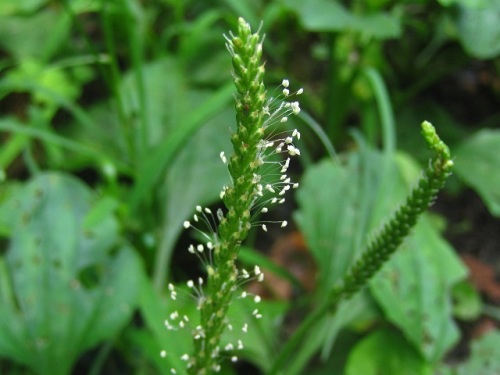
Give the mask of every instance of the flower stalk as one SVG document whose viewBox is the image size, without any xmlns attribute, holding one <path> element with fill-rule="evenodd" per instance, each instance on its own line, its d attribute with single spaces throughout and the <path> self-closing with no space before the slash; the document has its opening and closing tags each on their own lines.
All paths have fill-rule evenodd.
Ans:
<svg viewBox="0 0 500 375">
<path fill-rule="evenodd" d="M 234 152 L 228 163 L 228 169 L 234 186 L 224 189 L 223 201 L 227 209 L 226 215 L 221 218 L 218 229 L 218 241 L 213 250 L 213 266 L 208 267 L 207 297 L 200 305 L 202 336 L 194 341 L 195 351 L 189 362 L 189 374 L 207 374 L 218 370 L 219 366 L 218 352 L 221 335 L 226 325 L 226 313 L 233 295 L 237 289 L 238 271 L 235 262 L 242 242 L 251 228 L 251 207 L 257 192 L 254 181 L 254 176 L 260 165 L 258 158 L 258 146 L 264 135 L 263 122 L 263 109 L 266 98 L 265 86 L 263 82 L 264 66 L 261 62 L 262 50 L 262 42 L 258 33 L 252 34 L 250 27 L 241 17 L 238 22 L 238 35 L 227 38 L 227 46 L 232 56 L 232 64 L 234 71 L 234 83 L 237 89 L 236 104 L 237 131 L 231 135 Z"/>
<path fill-rule="evenodd" d="M 192 245 L 187 249 L 203 262 L 207 272 L 206 287 L 204 279 L 199 278 L 197 283 L 189 279 L 187 285 L 194 293 L 198 301 L 197 307 L 200 313 L 200 324 L 192 329 L 194 348 L 193 354 L 182 354 L 181 359 L 186 362 L 189 374 L 203 375 L 218 372 L 220 368 L 220 351 L 232 352 L 243 349 L 243 343 L 240 339 L 235 343 L 220 347 L 221 336 L 226 328 L 232 328 L 226 314 L 231 302 L 241 284 L 252 277 L 262 282 L 264 276 L 257 265 L 251 274 L 243 269 L 237 269 L 236 262 L 240 247 L 252 226 L 258 226 L 267 231 L 266 223 L 255 223 L 255 214 L 268 212 L 268 205 L 280 204 L 285 201 L 284 195 L 289 189 L 299 187 L 285 174 L 291 161 L 269 161 L 268 156 L 276 154 L 300 155 L 300 151 L 293 145 L 293 139 L 300 139 L 300 133 L 295 129 L 291 135 L 280 138 L 284 132 L 274 132 L 274 127 L 287 121 L 289 115 L 298 114 L 300 110 L 298 102 L 287 102 L 286 98 L 303 93 L 301 89 L 290 95 L 288 79 L 283 80 L 281 94 L 276 98 L 267 99 L 263 79 L 265 70 L 262 61 L 262 40 L 259 31 L 252 33 L 250 25 L 241 17 L 238 21 L 238 33 L 225 36 L 227 48 L 232 56 L 233 79 L 237 92 L 235 96 L 236 130 L 231 136 L 234 153 L 228 160 L 222 151 L 220 157 L 227 166 L 231 180 L 230 186 L 224 186 L 220 194 L 227 211 L 218 210 L 214 216 L 210 209 L 197 206 L 193 224 L 189 221 L 184 221 L 184 228 L 194 228 L 207 240 L 205 244 Z M 165 322 L 166 329 L 174 330 L 188 326 L 189 318 L 180 316 L 175 310 Z M 206 234 L 195 225 L 203 221 L 211 232 Z M 175 287 L 169 283 L 170 297 L 174 300 L 178 297 Z M 252 314 L 255 319 L 261 319 L 261 313 L 256 308 Z M 263 183 L 270 175 L 275 182 Z M 254 295 L 254 303 L 260 303 L 260 297 Z M 248 293 L 243 291 L 238 297 L 245 298 Z M 246 323 L 241 329 L 245 333 L 249 327 Z M 287 221 L 277 221 L 283 228 Z M 237 357 L 232 353 L 231 360 L 236 361 Z"/>
<path fill-rule="evenodd" d="M 273 375 L 282 374 L 294 351 L 300 344 L 304 342 L 304 338 L 317 322 L 329 313 L 334 313 L 342 301 L 350 299 L 368 283 L 396 251 L 416 224 L 418 219 L 433 202 L 437 196 L 438 192 L 442 189 L 446 180 L 450 176 L 453 165 L 448 146 L 440 139 L 432 125 L 424 120 L 422 124 L 422 134 L 428 146 L 433 153 L 428 165 L 416 186 L 411 192 L 402 206 L 397 210 L 375 238 L 367 247 L 360 258 L 351 267 L 338 285 L 333 286 L 328 296 L 324 298 L 314 311 L 305 319 L 279 353 L 269 373 Z"/>
<path fill-rule="evenodd" d="M 331 291 L 329 300 L 333 302 L 330 309 L 335 310 L 340 301 L 352 298 L 382 267 L 389 258 L 399 247 L 415 225 L 418 219 L 434 201 L 450 174 L 453 164 L 448 147 L 438 136 L 433 126 L 425 120 L 422 124 L 422 134 L 428 146 L 434 154 L 417 185 L 412 191 L 405 202 L 394 214 L 391 220 L 386 223 L 380 232 L 369 245 L 359 260 L 354 264 L 343 278 L 342 283 Z"/>
</svg>

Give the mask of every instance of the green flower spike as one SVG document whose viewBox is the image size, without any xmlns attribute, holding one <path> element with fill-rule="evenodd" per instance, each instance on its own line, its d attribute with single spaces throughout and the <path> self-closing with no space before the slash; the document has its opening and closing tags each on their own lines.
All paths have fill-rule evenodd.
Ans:
<svg viewBox="0 0 500 375">
<path fill-rule="evenodd" d="M 429 165 L 420 179 L 416 188 L 412 191 L 404 204 L 395 213 L 390 221 L 385 225 L 377 236 L 370 244 L 362 256 L 351 268 L 343 279 L 341 286 L 334 288 L 331 294 L 332 308 L 336 308 L 340 300 L 349 299 L 371 279 L 397 249 L 408 235 L 417 222 L 418 219 L 433 202 L 450 174 L 453 164 L 448 147 L 439 138 L 433 125 L 426 121 L 422 123 L 422 134 L 429 148 L 433 151 L 434 155 L 430 160 Z"/>
<path fill-rule="evenodd" d="M 290 340 L 286 343 L 277 357 L 269 374 L 280 374 L 296 348 L 303 342 L 304 338 L 317 321 L 329 313 L 334 313 L 341 302 L 351 298 L 370 281 L 372 277 L 376 274 L 395 252 L 416 224 L 418 219 L 433 202 L 451 172 L 453 165 L 448 147 L 441 141 L 432 125 L 428 122 L 422 122 L 422 134 L 428 146 L 433 153 L 428 166 L 419 180 L 417 185 L 410 194 L 403 205 L 396 211 L 392 218 L 385 225 L 377 236 L 368 246 L 360 258 L 351 267 L 338 285 L 332 287 L 328 297 L 324 298 L 321 304 L 303 321 Z"/>
<path fill-rule="evenodd" d="M 273 137 L 265 130 L 287 121 L 289 115 L 297 114 L 301 111 L 298 102 L 285 101 L 292 95 L 300 95 L 303 90 L 290 94 L 288 80 L 283 80 L 281 94 L 276 98 L 267 99 L 263 78 L 265 70 L 262 61 L 262 40 L 258 31 L 252 34 L 249 24 L 240 17 L 237 35 L 230 33 L 226 45 L 232 57 L 233 77 L 237 92 L 235 99 L 237 129 L 231 136 L 234 152 L 228 161 L 223 152 L 219 156 L 227 166 L 232 182 L 231 186 L 224 186 L 220 193 L 227 210 L 225 214 L 220 209 L 214 216 L 209 208 L 196 207 L 196 212 L 193 217 L 194 225 L 189 221 L 184 221 L 184 227 L 196 229 L 207 240 L 205 244 L 190 245 L 187 251 L 198 256 L 207 270 L 207 286 L 203 288 L 204 281 L 200 278 L 197 283 L 190 280 L 187 285 L 197 297 L 200 314 L 200 324 L 192 329 L 194 346 L 193 355 L 185 354 L 180 357 L 186 362 L 189 374 L 209 374 L 220 370 L 220 351 L 229 351 L 232 362 L 238 360 L 233 351 L 244 349 L 242 340 L 220 347 L 220 338 L 225 328 L 232 328 L 226 316 L 229 305 L 240 285 L 252 277 L 262 282 L 264 276 L 257 265 L 251 274 L 244 269 L 239 270 L 235 264 L 240 247 L 252 226 L 258 226 L 267 231 L 266 223 L 255 223 L 255 214 L 268 212 L 268 205 L 284 203 L 286 190 L 298 187 L 286 174 L 290 161 L 289 157 L 283 162 L 266 160 L 270 155 L 285 153 L 291 156 L 300 155 L 300 151 L 293 145 L 293 140 L 301 138 L 297 129 L 284 138 L 279 138 L 280 131 Z M 168 330 L 183 328 L 188 325 L 189 319 L 173 312 L 165 323 Z M 279 180 L 271 183 L 263 183 L 263 176 L 279 176 Z M 201 220 L 210 231 L 209 235 L 196 227 Z M 169 284 L 170 298 L 176 300 L 177 293 L 173 285 Z M 252 314 L 257 320 L 262 316 L 256 308 Z M 260 296 L 254 296 L 254 303 L 260 302 Z M 246 323 L 241 329 L 245 333 L 249 327 Z M 244 291 L 237 297 L 244 298 L 248 295 Z M 279 221 L 282 227 L 287 225 L 287 221 Z M 218 221 L 218 228 L 213 227 Z"/>
</svg>

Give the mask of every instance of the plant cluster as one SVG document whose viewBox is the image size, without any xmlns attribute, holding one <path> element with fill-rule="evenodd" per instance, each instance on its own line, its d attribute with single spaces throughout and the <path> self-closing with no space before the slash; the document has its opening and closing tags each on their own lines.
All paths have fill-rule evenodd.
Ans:
<svg viewBox="0 0 500 375">
<path fill-rule="evenodd" d="M 450 375 L 500 373 L 498 328 L 470 342 L 464 328 L 491 319 L 496 327 L 500 314 L 493 292 L 477 284 L 458 254 L 464 251 L 454 237 L 474 221 L 454 225 L 453 214 L 444 218 L 427 209 L 435 202 L 453 201 L 475 191 L 492 227 L 500 214 L 498 102 L 499 43 L 498 2 L 450 0 L 367 1 L 294 0 L 201 2 L 187 1 L 146 2 L 137 0 L 96 1 L 3 0 L 0 7 L 0 371 L 10 375 L 122 374 L 300 373 Z M 468 358 L 457 360 L 452 353 L 458 344 L 470 346 Z M 470 233 L 494 243 L 496 229 L 489 234 L 476 227 Z"/>
</svg>

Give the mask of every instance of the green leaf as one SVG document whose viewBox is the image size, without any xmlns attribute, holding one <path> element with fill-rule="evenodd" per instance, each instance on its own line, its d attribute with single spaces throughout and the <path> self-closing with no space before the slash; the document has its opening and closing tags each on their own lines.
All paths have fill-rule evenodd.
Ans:
<svg viewBox="0 0 500 375">
<path fill-rule="evenodd" d="M 459 5 L 461 5 L 472 8 L 476 8 L 486 6 L 492 0 L 438 0 L 439 3 L 444 6 Z"/>
<path fill-rule="evenodd" d="M 496 216 L 500 216 L 500 155 L 498 151 L 500 148 L 500 130 L 484 129 L 478 132 L 470 138 L 464 141 L 455 151 L 455 172 L 460 177 L 469 185 L 475 189 L 483 199 L 491 214 Z"/>
<path fill-rule="evenodd" d="M 146 326 L 153 335 L 159 349 L 156 356 L 160 357 L 160 351 L 165 350 L 168 354 L 162 363 L 156 363 L 163 368 L 163 373 L 169 373 L 170 368 L 174 368 L 179 375 L 186 374 L 186 364 L 179 357 L 185 353 L 191 353 L 192 343 L 192 339 L 188 329 L 181 329 L 174 331 L 165 329 L 164 321 L 169 318 L 169 314 L 177 310 L 181 316 L 187 315 L 191 321 L 191 325 L 195 327 L 199 318 L 195 303 L 189 298 L 181 300 L 173 301 L 164 295 L 157 292 L 149 280 L 145 277 L 141 277 L 139 284 L 140 286 L 140 311 Z"/>
<path fill-rule="evenodd" d="M 379 39 L 395 38 L 401 35 L 401 26 L 399 17 L 381 12 L 372 14 L 360 15 L 352 13 L 346 9 L 338 2 L 326 0 L 312 0 L 308 1 L 296 0 L 285 0 L 285 4 L 294 10 L 306 30 L 317 32 L 339 32 L 352 31 L 361 33 L 364 36 Z"/>
<path fill-rule="evenodd" d="M 404 186 L 395 193 L 393 186 L 390 191 L 386 186 L 381 189 L 383 179 L 392 180 L 394 166 L 384 167 L 384 159 L 380 153 L 363 147 L 361 151 L 349 154 L 344 165 L 325 161 L 308 170 L 303 179 L 296 196 L 301 209 L 296 213 L 295 218 L 319 267 L 318 294 L 320 296 L 331 288 L 344 274 L 363 249 L 367 241 L 370 230 L 380 225 L 380 219 L 404 199 Z"/>
<path fill-rule="evenodd" d="M 288 303 L 277 301 L 261 301 L 257 306 L 252 300 L 237 298 L 231 302 L 227 316 L 234 330 L 226 330 L 223 334 L 221 341 L 221 347 L 225 347 L 229 343 L 234 345 L 241 339 L 245 348 L 241 351 L 237 350 L 228 354 L 234 354 L 240 358 L 244 358 L 253 363 L 265 372 L 270 369 L 279 338 L 276 334 L 279 330 L 280 324 L 288 307 Z M 257 319 L 251 314 L 257 307 L 263 318 Z M 241 329 L 246 323 L 248 326 L 248 331 L 244 334 Z"/>
<path fill-rule="evenodd" d="M 470 321 L 478 318 L 482 311 L 482 306 L 481 297 L 479 293 L 469 281 L 462 281 L 462 282 L 454 286 L 452 293 L 453 293 L 454 305 L 454 315 L 463 320 L 468 320 Z"/>
<path fill-rule="evenodd" d="M 47 3 L 47 0 L 3 0 L 0 4 L 0 15 L 10 15 L 18 13 L 25 13 L 32 12 L 39 8 L 43 4 Z"/>
<path fill-rule="evenodd" d="M 485 375 L 500 374 L 500 332 L 496 330 L 488 333 L 472 343 L 471 353 L 467 361 L 463 364 L 453 367 L 443 366 L 437 374 L 438 375 L 446 374 L 459 375 Z"/>
<path fill-rule="evenodd" d="M 229 182 L 229 174 L 225 165 L 220 161 L 219 153 L 224 150 L 228 156 L 230 147 L 229 138 L 229 128 L 220 124 L 230 124 L 234 122 L 234 112 L 228 109 L 223 111 L 205 123 L 202 129 L 192 135 L 178 151 L 171 163 L 167 171 L 161 191 L 164 192 L 161 203 L 164 208 L 164 228 L 163 238 L 156 262 L 155 284 L 159 288 L 167 277 L 166 273 L 169 268 L 170 257 L 178 234 L 183 230 L 182 223 L 194 212 L 196 205 L 206 205 L 218 199 L 222 186 Z M 201 227 L 202 231 L 209 229 Z"/>
<path fill-rule="evenodd" d="M 415 228 L 413 234 L 394 257 L 390 260 L 378 275 L 370 282 L 370 290 L 384 311 L 388 319 L 402 330 L 406 337 L 410 340 L 426 359 L 430 361 L 439 360 L 455 344 L 459 337 L 459 333 L 452 319 L 452 306 L 450 294 L 450 289 L 453 284 L 465 277 L 466 271 L 451 247 L 442 239 L 432 226 L 431 222 L 427 217 L 423 217 Z"/>
<path fill-rule="evenodd" d="M 0 206 L 0 222 L 9 228 L 10 238 L 5 257 L 1 259 L 4 269 L 0 278 L 0 355 L 7 357 L 24 364 L 38 374 L 69 374 L 74 362 L 83 351 L 116 334 L 130 318 L 133 311 L 138 291 L 138 277 L 141 272 L 140 263 L 133 250 L 120 242 L 117 223 L 111 215 L 89 228 L 84 228 L 84 220 L 92 206 L 94 199 L 90 190 L 78 180 L 64 174 L 46 173 L 38 176 L 16 191 Z"/>
<path fill-rule="evenodd" d="M 415 349 L 397 332 L 386 329 L 382 329 L 372 333 L 357 344 L 354 348 L 349 356 L 345 371 L 345 375 L 377 375 L 381 374 L 388 375 L 432 375 L 432 369 L 430 365 L 426 363 Z"/>
<path fill-rule="evenodd" d="M 459 39 L 467 52 L 474 57 L 481 59 L 492 59 L 500 54 L 500 0 L 491 0 L 482 6 L 471 7 L 465 6 L 460 6 L 457 21 Z"/>
<path fill-rule="evenodd" d="M 67 43 L 71 26 L 71 21 L 69 15 L 57 7 L 48 7 L 29 16 L 1 16 L 10 10 L 1 8 L 6 0 L 2 0 L 0 7 L 0 46 L 14 56 L 17 60 L 30 59 L 41 59 L 43 63 L 47 63 L 55 54 L 60 47 Z M 16 10 L 21 11 L 31 9 L 39 6 L 43 1 L 38 2 L 33 0 L 31 5 L 25 0 L 23 5 L 24 9 L 20 7 Z"/>
</svg>

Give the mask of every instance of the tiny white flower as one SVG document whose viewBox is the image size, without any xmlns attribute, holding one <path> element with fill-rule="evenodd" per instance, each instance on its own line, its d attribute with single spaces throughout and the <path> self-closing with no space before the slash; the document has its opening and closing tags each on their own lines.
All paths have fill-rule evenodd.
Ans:
<svg viewBox="0 0 500 375">
<path fill-rule="evenodd" d="M 221 151 L 220 153 L 220 157 L 223 163 L 226 164 L 227 164 L 227 159 L 225 155 L 224 151 Z"/>
<path fill-rule="evenodd" d="M 287 226 L 287 224 L 288 224 L 286 220 L 284 220 L 283 222 L 282 220 L 281 226 L 282 228 Z"/>
<path fill-rule="evenodd" d="M 186 220 L 187 221 L 184 221 L 183 225 L 185 229 L 187 229 L 191 226 L 190 222 Z"/>
<path fill-rule="evenodd" d="M 163 358 L 165 358 L 167 356 L 167 352 L 164 350 L 163 350 L 160 352 L 160 356 Z"/>
<path fill-rule="evenodd" d="M 282 84 L 282 86 L 286 88 L 289 87 L 289 80 L 285 79 L 283 79 Z"/>
</svg>

